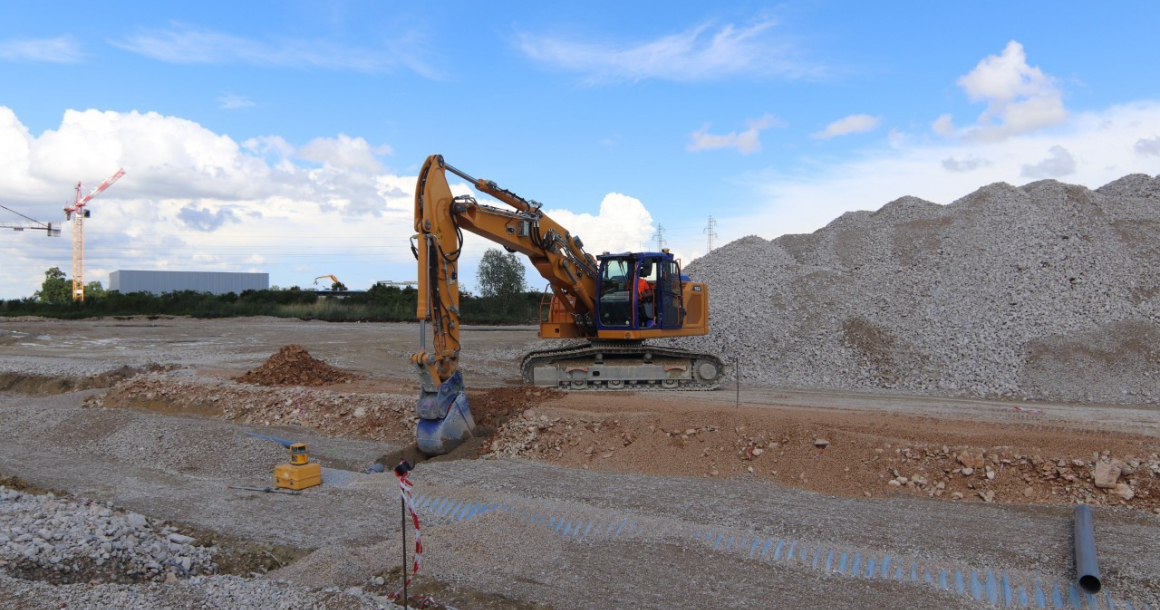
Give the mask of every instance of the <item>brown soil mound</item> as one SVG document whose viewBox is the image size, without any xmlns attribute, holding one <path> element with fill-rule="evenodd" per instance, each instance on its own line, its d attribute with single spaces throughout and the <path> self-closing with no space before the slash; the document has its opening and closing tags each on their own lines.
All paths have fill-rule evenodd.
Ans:
<svg viewBox="0 0 1160 610">
<path fill-rule="evenodd" d="M 270 357 L 265 364 L 240 376 L 236 380 L 243 383 L 271 386 L 278 385 L 318 386 L 355 380 L 360 377 L 342 371 L 324 362 L 314 358 L 301 345 L 293 344 L 281 347 L 278 353 Z"/>
</svg>

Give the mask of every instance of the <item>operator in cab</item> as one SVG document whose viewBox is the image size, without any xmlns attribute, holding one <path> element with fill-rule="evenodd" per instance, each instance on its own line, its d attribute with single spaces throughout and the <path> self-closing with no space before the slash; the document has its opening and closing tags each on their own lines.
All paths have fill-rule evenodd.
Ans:
<svg viewBox="0 0 1160 610">
<path fill-rule="evenodd" d="M 638 269 L 637 282 L 637 288 L 639 308 L 639 325 L 642 327 L 651 327 L 654 325 L 655 309 L 653 294 L 653 286 L 645 277 L 647 271 L 643 265 Z"/>
</svg>

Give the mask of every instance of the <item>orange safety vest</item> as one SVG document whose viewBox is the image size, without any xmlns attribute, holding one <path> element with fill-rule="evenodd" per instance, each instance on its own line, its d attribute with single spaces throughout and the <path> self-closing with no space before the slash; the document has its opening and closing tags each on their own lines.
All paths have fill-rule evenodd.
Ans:
<svg viewBox="0 0 1160 610">
<path fill-rule="evenodd" d="M 643 278 L 638 278 L 638 292 L 640 296 L 651 296 L 652 288 L 648 281 Z"/>
</svg>

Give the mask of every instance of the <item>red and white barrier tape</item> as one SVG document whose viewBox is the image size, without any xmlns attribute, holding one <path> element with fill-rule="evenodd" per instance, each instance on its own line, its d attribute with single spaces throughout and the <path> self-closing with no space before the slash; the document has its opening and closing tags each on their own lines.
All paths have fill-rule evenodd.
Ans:
<svg viewBox="0 0 1160 610">
<path fill-rule="evenodd" d="M 413 505 L 411 490 L 412 485 L 408 478 L 409 471 L 399 473 L 397 469 L 395 473 L 398 480 L 401 496 L 411 517 L 415 533 L 415 550 L 412 570 L 410 575 L 406 579 L 404 587 L 409 586 L 420 567 L 423 548 L 422 543 L 419 517 Z M 402 595 L 403 586 L 389 597 L 395 600 Z"/>
</svg>

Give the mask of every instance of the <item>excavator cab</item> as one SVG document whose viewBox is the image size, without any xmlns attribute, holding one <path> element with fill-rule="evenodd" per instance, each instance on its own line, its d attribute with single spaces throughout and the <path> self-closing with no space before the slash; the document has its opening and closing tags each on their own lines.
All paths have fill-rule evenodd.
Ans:
<svg viewBox="0 0 1160 610">
<path fill-rule="evenodd" d="M 679 264 L 669 252 L 609 254 L 600 256 L 600 274 L 598 282 L 597 325 L 598 330 L 680 329 L 683 325 L 684 311 L 682 296 L 682 277 Z"/>
</svg>

